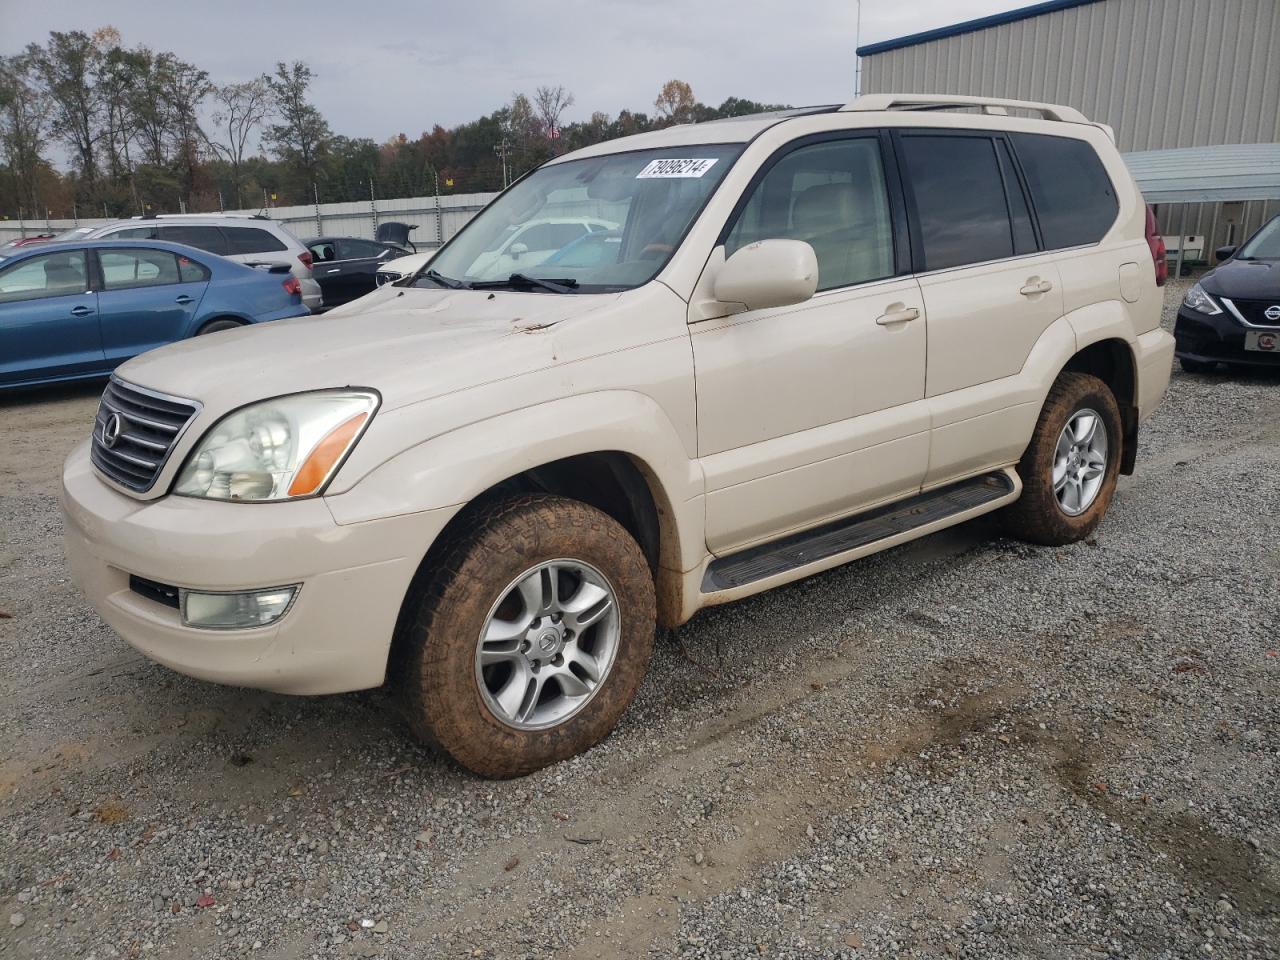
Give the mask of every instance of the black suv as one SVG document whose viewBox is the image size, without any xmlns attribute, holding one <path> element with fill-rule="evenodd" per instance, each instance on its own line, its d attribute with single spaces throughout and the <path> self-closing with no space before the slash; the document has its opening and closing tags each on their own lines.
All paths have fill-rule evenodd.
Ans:
<svg viewBox="0 0 1280 960">
<path fill-rule="evenodd" d="M 1179 309 L 1175 326 L 1176 352 L 1184 371 L 1205 373 L 1221 361 L 1236 365 L 1280 367 L 1280 215 L 1270 220 L 1239 248 L 1222 246 L 1215 252 L 1220 265 L 1191 287 Z"/>
</svg>

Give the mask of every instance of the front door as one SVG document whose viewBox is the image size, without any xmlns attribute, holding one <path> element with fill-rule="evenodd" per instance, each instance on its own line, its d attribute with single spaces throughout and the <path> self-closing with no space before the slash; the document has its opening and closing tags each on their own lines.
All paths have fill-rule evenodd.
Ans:
<svg viewBox="0 0 1280 960">
<path fill-rule="evenodd" d="M 195 261 L 167 250 L 139 247 L 102 249 L 97 250 L 102 279 L 99 301 L 99 316 L 103 348 L 107 361 L 114 366 L 135 355 L 189 335 L 194 316 L 210 279 L 208 269 Z"/>
<path fill-rule="evenodd" d="M 882 140 L 874 134 L 802 140 L 773 158 L 728 230 L 708 269 L 750 242 L 771 238 L 800 239 L 812 245 L 819 265 L 818 293 L 809 301 L 792 307 L 745 312 L 691 323 L 697 383 L 699 450 L 706 478 L 706 525 L 708 548 L 714 553 L 725 553 L 917 491 L 927 467 L 929 423 L 924 403 L 926 339 L 923 297 L 895 246 L 896 182 L 886 178 Z"/>
<path fill-rule="evenodd" d="M 99 333 L 97 296 L 90 288 L 87 253 L 83 250 L 61 250 L 27 258 L 0 269 L 0 385 L 82 375 L 106 369 Z"/>
</svg>

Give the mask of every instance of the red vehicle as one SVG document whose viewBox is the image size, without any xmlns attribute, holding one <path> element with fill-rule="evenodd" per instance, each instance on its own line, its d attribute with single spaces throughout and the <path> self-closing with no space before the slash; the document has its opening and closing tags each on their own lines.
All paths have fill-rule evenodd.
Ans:
<svg viewBox="0 0 1280 960">
<path fill-rule="evenodd" d="M 44 243 L 53 240 L 55 235 L 51 234 L 40 234 L 13 240 L 3 245 L 0 249 L 14 249 L 29 245 Z"/>
</svg>

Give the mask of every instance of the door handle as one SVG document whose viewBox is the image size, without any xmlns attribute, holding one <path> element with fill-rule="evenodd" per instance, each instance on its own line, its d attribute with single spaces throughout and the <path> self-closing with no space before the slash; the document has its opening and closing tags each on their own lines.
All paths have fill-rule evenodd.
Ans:
<svg viewBox="0 0 1280 960">
<path fill-rule="evenodd" d="M 919 318 L 919 310 L 914 307 L 906 307 L 901 301 L 889 305 L 885 313 L 876 319 L 877 325 L 886 326 L 910 321 Z"/>
<path fill-rule="evenodd" d="M 332 268 L 325 271 L 329 274 L 339 273 L 341 268 Z"/>
<path fill-rule="evenodd" d="M 175 298 L 175 303 L 184 305 L 193 302 L 193 298 L 188 295 L 183 294 Z"/>
<path fill-rule="evenodd" d="M 70 311 L 73 316 L 80 317 L 88 316 L 93 313 L 93 308 L 81 305 L 75 307 Z"/>
<path fill-rule="evenodd" d="M 1025 296 L 1033 296 L 1043 294 L 1052 290 L 1053 284 L 1048 280 L 1042 280 L 1034 276 L 1029 278 L 1026 284 L 1020 288 L 1020 293 Z"/>
</svg>

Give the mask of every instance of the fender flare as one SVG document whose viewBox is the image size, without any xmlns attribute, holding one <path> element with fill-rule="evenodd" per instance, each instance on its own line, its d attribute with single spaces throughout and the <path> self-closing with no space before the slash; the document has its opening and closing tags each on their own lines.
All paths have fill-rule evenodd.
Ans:
<svg viewBox="0 0 1280 960">
<path fill-rule="evenodd" d="M 663 555 L 663 565 L 688 570 L 701 561 L 703 541 L 703 473 L 658 402 L 637 391 L 598 391 L 537 404 L 460 426 L 413 445 L 342 486 L 342 492 L 325 496 L 336 522 L 345 524 L 445 508 L 456 511 L 499 483 L 541 466 L 573 456 L 606 452 L 618 452 L 633 460 L 648 484 L 663 525 L 663 541 L 675 548 L 675 556 Z"/>
</svg>

